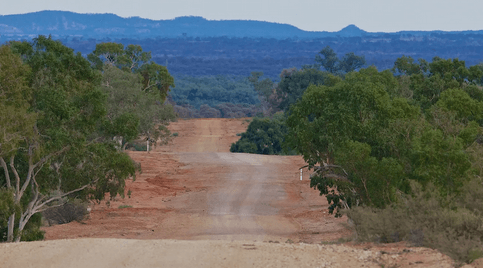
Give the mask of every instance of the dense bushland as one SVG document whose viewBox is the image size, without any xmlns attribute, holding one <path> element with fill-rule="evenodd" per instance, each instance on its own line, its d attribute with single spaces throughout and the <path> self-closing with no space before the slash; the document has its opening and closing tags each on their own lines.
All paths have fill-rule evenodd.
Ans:
<svg viewBox="0 0 483 268">
<path fill-rule="evenodd" d="M 358 55 L 365 55 L 367 64 L 376 66 L 380 70 L 391 69 L 396 59 L 404 55 L 411 55 L 416 59 L 422 58 L 429 61 L 436 55 L 445 58 L 457 57 L 470 65 L 476 65 L 483 61 L 483 51 L 479 48 L 483 42 L 483 35 L 476 33 L 454 33 L 433 32 L 424 37 L 421 33 L 400 32 L 392 33 L 373 34 L 366 36 L 348 37 L 342 36 L 311 39 L 295 38 L 280 39 L 266 38 L 249 38 L 207 37 L 165 38 L 159 37 L 140 39 L 131 38 L 119 39 L 100 39 L 76 37 L 62 39 L 63 43 L 85 55 L 91 52 L 99 42 L 113 41 L 125 44 L 136 44 L 152 52 L 153 59 L 157 64 L 167 65 L 173 75 L 205 76 L 228 75 L 249 76 L 252 71 L 262 71 L 271 79 L 277 79 L 281 69 L 295 67 L 300 69 L 307 64 L 313 64 L 314 57 L 324 46 L 331 46 L 339 56 L 352 52 Z"/>
<path fill-rule="evenodd" d="M 207 76 L 197 77 L 181 76 L 175 78 L 176 86 L 170 93 L 171 98 L 176 104 L 181 106 L 185 105 L 189 105 L 198 109 L 204 104 L 213 107 L 223 103 L 242 104 L 254 105 L 260 103 L 257 92 L 254 89 L 246 77 L 226 76 Z"/>
<path fill-rule="evenodd" d="M 263 109 L 261 105 L 259 95 L 254 89 L 252 85 L 246 77 L 226 76 L 209 76 L 197 77 L 181 76 L 175 78 L 176 84 L 176 88 L 171 91 L 169 95 L 169 102 L 173 104 L 175 112 L 182 118 L 231 118 L 252 117 L 262 112 Z"/>
<path fill-rule="evenodd" d="M 279 113 L 270 118 L 254 118 L 250 123 L 246 131 L 240 135 L 242 137 L 237 142 L 232 144 L 230 150 L 232 152 L 239 152 L 270 155 L 277 154 L 289 154 L 294 153 L 287 150 L 282 146 L 285 139 L 285 135 L 287 134 L 287 128 L 285 124 L 283 114 Z"/>
<path fill-rule="evenodd" d="M 477 65 L 467 68 L 464 61 L 436 58 L 431 62 L 421 60 L 417 62 L 407 56 L 396 60 L 392 73 L 388 70 L 381 72 L 372 67 L 348 74 L 329 85 L 309 86 L 300 99 L 290 107 L 287 123 L 288 129 L 287 144 L 299 152 L 315 172 L 311 178 L 311 185 L 325 195 L 330 205 L 329 210 L 339 216 L 345 212 L 354 223 L 359 239 L 385 242 L 401 240 L 416 240 L 422 245 L 438 248 L 458 260 L 469 262 L 481 247 L 481 228 L 482 216 L 479 208 L 470 202 L 468 196 L 475 196 L 474 192 L 483 191 L 479 178 L 483 175 L 481 165 L 483 145 L 481 145 L 483 104 L 481 81 L 483 73 Z"/>
<path fill-rule="evenodd" d="M 482 244 L 483 240 L 483 233 L 482 200 L 483 188 L 479 179 L 468 182 L 457 199 L 447 196 L 442 197 L 437 188 L 432 183 L 423 188 L 419 183 L 411 183 L 412 194 L 400 194 L 398 202 L 381 209 L 360 206 L 346 211 L 353 225 L 359 241 L 366 241 L 384 243 L 407 241 L 415 246 L 422 246 L 437 249 L 454 259 L 457 264 L 468 263 L 483 256 Z"/>
<path fill-rule="evenodd" d="M 144 52 L 140 46 L 109 43 L 98 44 L 95 51 L 86 58 L 50 37 L 40 36 L 31 42 L 12 42 L 0 48 L 0 158 L 0 239 L 7 242 L 42 239 L 43 235 L 39 228 L 41 221 L 40 212 L 48 210 L 52 204 L 59 205 L 74 199 L 102 201 L 108 192 L 111 199 L 118 195 L 124 196 L 125 179 L 134 177 L 139 166 L 122 150 L 128 142 L 144 135 L 153 142 L 164 141 L 170 136 L 166 128 L 167 123 L 175 118 L 172 107 L 164 103 L 170 88 L 174 86 L 173 79 L 165 67 L 152 63 L 149 52 Z M 78 214 L 67 212 L 65 216 Z M 68 204 L 63 211 L 68 210 Z"/>
<path fill-rule="evenodd" d="M 483 191 L 481 180 L 483 150 L 482 139 L 483 107 L 482 68 L 478 66 L 467 67 L 463 60 L 434 58 L 431 62 L 404 57 L 397 59 L 392 70 L 379 72 L 374 66 L 356 71 L 341 72 L 343 63 L 327 48 L 320 52 L 319 65 L 308 66 L 301 70 L 293 69 L 283 70 L 280 83 L 273 85 L 271 90 L 262 90 L 268 103 L 285 112 L 282 120 L 257 119 L 252 121 L 240 140 L 232 145 L 231 151 L 264 154 L 281 153 L 271 147 L 282 141 L 282 147 L 292 148 L 302 155 L 314 173 L 311 178 L 311 186 L 327 197 L 330 212 L 340 217 L 344 212 L 348 215 L 360 240 L 367 241 L 389 242 L 405 240 L 421 245 L 439 249 L 459 262 L 469 262 L 482 255 L 482 225 L 483 221 L 478 194 Z M 317 70 L 321 65 L 325 71 Z"/>
</svg>

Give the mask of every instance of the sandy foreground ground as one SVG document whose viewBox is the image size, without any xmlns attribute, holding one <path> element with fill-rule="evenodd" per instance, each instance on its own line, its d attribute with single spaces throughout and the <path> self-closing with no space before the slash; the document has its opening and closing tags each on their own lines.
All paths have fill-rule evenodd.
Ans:
<svg viewBox="0 0 483 268">
<path fill-rule="evenodd" d="M 239 139 L 238 133 L 244 132 L 249 123 L 244 119 L 193 119 L 179 121 L 170 126 L 171 131 L 180 134 L 169 145 L 160 147 L 151 152 L 130 152 L 131 157 L 142 165 L 143 173 L 126 183 L 126 192 L 131 191 L 124 199 L 118 197 L 108 203 L 92 204 L 90 216 L 85 221 L 45 227 L 47 241 L 11 244 L 0 244 L 0 267 L 228 267 L 453 267 L 452 260 L 435 250 L 409 247 L 403 243 L 382 245 L 376 244 L 334 243 L 334 241 L 349 240 L 352 234 L 345 218 L 336 219 L 327 212 L 327 201 L 309 186 L 309 174 L 305 168 L 301 182 L 299 168 L 305 165 L 301 156 L 269 156 L 229 153 L 230 143 Z M 480 267 L 478 260 L 472 267 Z"/>
</svg>

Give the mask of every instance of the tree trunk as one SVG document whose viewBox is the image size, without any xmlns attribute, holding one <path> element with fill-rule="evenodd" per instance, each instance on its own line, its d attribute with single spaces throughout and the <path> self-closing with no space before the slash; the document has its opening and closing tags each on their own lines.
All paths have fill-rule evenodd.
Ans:
<svg viewBox="0 0 483 268">
<path fill-rule="evenodd" d="M 12 242 L 14 237 L 13 238 L 14 233 L 15 217 L 15 213 L 14 213 L 9 217 L 8 222 L 8 227 L 7 238 L 7 242 Z"/>
<path fill-rule="evenodd" d="M 27 212 L 23 214 L 20 218 L 18 226 L 18 231 L 14 242 L 20 242 L 22 235 L 22 233 L 26 225 L 29 221 L 31 217 L 35 214 L 37 210 L 33 210 L 31 206 L 30 208 L 30 203 L 28 209 L 27 207 Z"/>
<path fill-rule="evenodd" d="M 15 238 L 15 241 L 13 242 L 20 242 L 22 235 L 23 229 L 24 229 L 26 224 L 30 218 L 29 216 L 28 218 L 24 219 L 25 220 L 20 219 L 18 232 Z"/>
</svg>

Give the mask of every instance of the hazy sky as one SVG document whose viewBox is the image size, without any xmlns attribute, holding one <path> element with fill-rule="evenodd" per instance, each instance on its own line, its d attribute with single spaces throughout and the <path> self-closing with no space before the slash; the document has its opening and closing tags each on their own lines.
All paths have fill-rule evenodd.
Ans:
<svg viewBox="0 0 483 268">
<path fill-rule="evenodd" d="M 29 13 L 44 10 L 61 10 L 82 13 L 113 13 L 123 17 L 137 16 L 156 20 L 163 19 L 172 19 L 176 17 L 192 15 L 204 17 L 211 20 L 227 20 L 231 19 L 258 20 L 291 24 L 303 30 L 316 31 L 337 31 L 350 24 L 354 24 L 364 30 L 373 32 L 377 31 L 392 32 L 404 30 L 483 30 L 483 0 L 340 0 L 156 0 L 42 0 L 0 0 L 0 15 Z"/>
</svg>

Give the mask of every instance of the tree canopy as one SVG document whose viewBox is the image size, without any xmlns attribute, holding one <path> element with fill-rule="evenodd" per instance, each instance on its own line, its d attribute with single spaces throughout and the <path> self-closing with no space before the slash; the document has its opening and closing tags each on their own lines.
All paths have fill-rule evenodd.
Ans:
<svg viewBox="0 0 483 268">
<path fill-rule="evenodd" d="M 280 82 L 276 88 L 276 95 L 280 102 L 278 108 L 284 111 L 288 111 L 291 105 L 295 103 L 300 99 L 307 88 L 311 85 L 329 85 L 339 80 L 339 78 L 329 75 L 329 73 L 314 69 L 310 68 L 307 69 L 282 72 L 281 76 L 282 78 Z"/>
<path fill-rule="evenodd" d="M 273 119 L 265 118 L 254 118 L 249 125 L 246 132 L 241 134 L 241 138 L 237 142 L 232 144 L 230 150 L 232 152 L 237 152 L 272 155 L 273 154 L 283 154 L 284 152 L 283 143 L 287 132 L 287 128 L 284 122 L 283 114 L 276 114 Z"/>
<path fill-rule="evenodd" d="M 102 74 L 91 68 L 91 63 L 78 53 L 49 37 L 40 36 L 32 42 L 14 42 L 0 47 L 0 112 L 2 116 L 0 120 L 1 135 L 0 140 L 0 162 L 3 172 L 0 173 L 1 206 L 10 207 L 1 213 L 8 212 L 7 228 L 0 228 L 4 232 L 1 237 L 9 241 L 19 241 L 25 238 L 27 228 L 37 213 L 43 211 L 53 202 L 67 197 L 102 200 L 107 192 L 112 198 L 119 194 L 124 196 L 124 179 L 135 176 L 136 166 L 128 155 L 118 150 L 112 140 L 111 134 L 103 130 L 108 110 L 107 101 L 108 96 L 101 88 Z"/>
<path fill-rule="evenodd" d="M 140 74 L 142 78 L 142 91 L 154 91 L 158 93 L 163 103 L 170 89 L 175 86 L 174 79 L 169 73 L 166 67 L 155 63 L 151 59 L 151 52 L 144 52 L 141 46 L 132 44 L 125 47 L 120 43 L 107 42 L 96 44 L 96 49 L 86 57 L 90 62 L 92 67 L 98 70 L 103 70 L 106 65 L 115 66 L 126 72 Z"/>
<path fill-rule="evenodd" d="M 188 104 L 196 108 L 200 108 L 203 103 L 211 107 L 215 107 L 220 104 L 224 103 L 241 104 L 248 104 L 252 105 L 260 103 L 256 92 L 246 77 L 227 76 L 223 76 L 205 76 L 197 77 L 181 76 L 176 78 L 177 88 L 170 92 L 171 99 L 179 105 L 184 105 Z"/>
<path fill-rule="evenodd" d="M 155 92 L 143 91 L 142 79 L 140 75 L 134 73 L 126 72 L 112 65 L 106 65 L 103 70 L 101 88 L 107 95 L 107 116 L 104 126 L 104 130 L 107 134 L 121 142 L 123 148 L 131 141 L 138 138 L 141 135 L 155 142 L 159 141 L 166 144 L 170 133 L 166 127 L 170 122 L 175 120 L 175 115 L 172 105 L 159 102 L 159 97 Z"/>
<path fill-rule="evenodd" d="M 468 91 L 474 96 L 480 96 L 482 88 L 471 81 L 478 81 L 478 76 L 457 60 L 444 60 L 436 59 L 428 65 L 428 73 L 424 74 L 424 68 L 400 65 L 401 62 L 412 63 L 404 57 L 395 67 L 402 75 L 394 77 L 390 71 L 379 72 L 372 67 L 347 74 L 344 79 L 328 86 L 310 86 L 303 95 L 300 101 L 293 105 L 287 120 L 288 131 L 287 140 L 289 145 L 303 155 L 310 167 L 316 169 L 316 173 L 311 180 L 311 185 L 327 196 L 331 211 L 363 204 L 383 208 L 397 199 L 397 193 L 410 193 L 409 181 L 416 181 L 423 184 L 434 183 L 443 195 L 456 193 L 466 181 L 470 180 L 473 173 L 472 166 L 475 160 L 469 152 L 481 146 L 476 140 L 481 133 L 480 123 L 482 102 L 476 97 L 471 97 Z M 438 94 L 432 93 L 432 99 L 425 98 L 427 90 L 434 90 L 434 80 L 438 86 Z M 408 81 L 406 73 L 412 73 Z M 412 94 L 402 94 L 406 90 Z"/>
<path fill-rule="evenodd" d="M 316 55 L 315 60 L 317 62 L 316 66 L 318 67 L 321 66 L 328 72 L 332 74 L 343 74 L 351 72 L 362 67 L 366 63 L 365 56 L 357 56 L 352 52 L 348 53 L 341 59 L 339 59 L 334 51 L 330 46 L 327 46 L 323 49 Z"/>
</svg>

